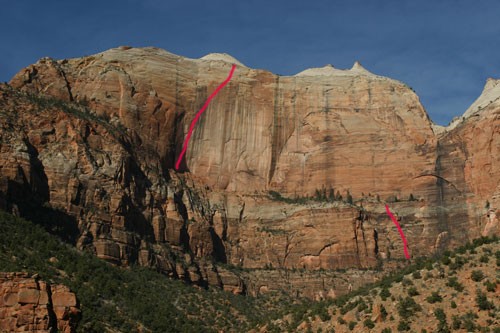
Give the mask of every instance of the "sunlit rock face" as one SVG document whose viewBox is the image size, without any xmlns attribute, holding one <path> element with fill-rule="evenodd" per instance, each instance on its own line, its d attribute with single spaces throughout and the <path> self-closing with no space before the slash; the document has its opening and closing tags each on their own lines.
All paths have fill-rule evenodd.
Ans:
<svg viewBox="0 0 500 333">
<path fill-rule="evenodd" d="M 20 71 L 2 91 L 1 189 L 4 206 L 26 215 L 28 206 L 22 204 L 22 198 L 35 198 L 40 205 L 55 208 L 75 226 L 73 239 L 77 247 L 91 249 L 98 257 L 123 266 L 134 262 L 155 266 L 171 275 L 203 285 L 214 284 L 237 293 L 258 292 L 255 275 L 239 275 L 216 266 L 212 260 L 252 269 L 267 268 L 273 277 L 276 269 L 301 269 L 311 272 L 342 268 L 372 268 L 381 262 L 404 258 L 403 245 L 396 229 L 385 212 L 386 202 L 397 217 L 407 237 L 412 257 L 427 255 L 484 234 L 498 234 L 500 126 L 497 81 L 489 80 L 482 96 L 465 115 L 446 128 L 437 128 L 429 119 L 416 94 L 404 83 L 373 74 L 357 63 L 349 70 L 339 70 L 330 65 L 306 70 L 294 76 L 279 76 L 263 70 L 250 69 L 227 54 L 212 54 L 199 59 L 187 59 L 159 49 L 121 47 L 91 56 L 57 61 L 47 57 Z M 220 91 L 198 121 L 179 172 L 172 170 L 192 120 L 216 87 L 227 78 L 233 62 L 238 66 L 230 82 Z M 20 92 L 45 96 L 66 102 L 77 110 L 56 104 L 43 111 L 32 98 L 20 97 Z M 321 278 L 308 275 L 315 293 Z M 266 283 L 264 290 L 272 290 L 282 284 Z M 320 292 L 336 294 L 329 286 Z M 322 200 L 294 199 L 315 196 Z"/>
</svg>

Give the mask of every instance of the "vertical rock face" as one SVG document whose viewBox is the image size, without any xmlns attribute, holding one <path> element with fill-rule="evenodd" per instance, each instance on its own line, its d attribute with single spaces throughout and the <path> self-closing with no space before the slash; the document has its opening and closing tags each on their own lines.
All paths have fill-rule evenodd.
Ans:
<svg viewBox="0 0 500 333">
<path fill-rule="evenodd" d="M 321 69 L 309 70 L 292 77 L 282 77 L 266 72 L 238 66 L 233 78 L 212 102 L 198 123 L 188 151 L 185 167 L 209 186 L 232 192 L 251 192 L 273 189 L 290 194 L 314 194 L 314 190 L 322 186 L 330 187 L 359 196 L 363 192 L 379 193 L 383 197 L 396 194 L 401 195 L 420 184 L 411 180 L 423 170 L 432 170 L 432 151 L 436 143 L 431 124 L 416 95 L 405 84 L 369 73 L 358 65 L 349 71 Z M 90 57 L 57 62 L 50 59 L 44 59 L 13 78 L 11 85 L 30 92 L 45 92 L 62 99 L 87 102 L 99 114 L 112 120 L 116 118 L 135 135 L 141 148 L 154 150 L 171 167 L 191 120 L 212 91 L 226 77 L 232 64 L 222 61 L 185 59 L 157 49 L 121 49 L 112 50 Z M 40 73 L 65 73 L 52 76 L 60 88 L 57 93 Z"/>
<path fill-rule="evenodd" d="M 201 59 L 186 59 L 155 48 L 141 49 L 122 47 L 88 57 L 57 61 L 45 58 L 21 71 L 1 90 L 0 197 L 3 207 L 29 217 L 34 211 L 47 213 L 50 221 L 63 221 L 54 227 L 64 232 L 79 248 L 93 250 L 98 257 L 123 266 L 133 262 L 157 267 L 170 275 L 202 284 L 215 284 L 236 292 L 255 292 L 250 275 L 240 277 L 213 264 L 212 260 L 245 268 L 283 270 L 304 269 L 311 272 L 342 268 L 372 268 L 381 262 L 405 258 L 399 234 L 384 211 L 387 202 L 404 229 L 412 256 L 427 255 L 484 234 L 498 234 L 499 184 L 499 110 L 496 81 L 490 79 L 484 93 L 462 119 L 437 132 L 413 91 L 401 82 L 374 75 L 356 63 L 351 70 L 339 70 L 329 66 L 307 70 L 288 78 L 239 64 L 231 81 L 216 96 L 197 124 L 180 173 L 172 170 L 190 123 L 213 90 L 226 78 L 234 60 L 226 55 L 210 55 Z M 322 294 L 331 293 L 326 286 Z"/>
<path fill-rule="evenodd" d="M 80 312 L 75 294 L 71 292 L 66 286 L 60 285 L 52 285 L 40 280 L 36 276 L 32 276 L 26 273 L 0 273 L 0 331 L 5 332 L 55 332 L 55 331 L 67 333 L 75 332 L 75 328 L 78 321 Z"/>
</svg>

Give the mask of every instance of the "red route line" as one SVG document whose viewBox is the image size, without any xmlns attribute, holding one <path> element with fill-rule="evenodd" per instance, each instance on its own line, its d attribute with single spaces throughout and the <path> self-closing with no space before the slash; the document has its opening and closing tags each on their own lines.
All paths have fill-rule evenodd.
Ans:
<svg viewBox="0 0 500 333">
<path fill-rule="evenodd" d="M 387 204 L 385 205 L 386 211 L 387 213 L 392 220 L 393 222 L 396 226 L 398 230 L 403 241 L 404 247 L 404 252 L 407 259 L 410 259 L 410 256 L 408 252 L 407 241 L 402 230 L 402 229 L 394 216 L 391 212 Z"/>
<path fill-rule="evenodd" d="M 236 68 L 236 64 L 233 64 L 229 74 L 225 81 L 220 84 L 213 93 L 209 96 L 207 100 L 203 106 L 198 112 L 192 122 L 191 122 L 189 130 L 184 142 L 183 148 L 176 162 L 175 169 L 178 170 L 183 157 L 187 150 L 188 144 L 195 126 L 202 113 L 205 111 L 211 101 L 218 93 L 231 79 Z"/>
</svg>

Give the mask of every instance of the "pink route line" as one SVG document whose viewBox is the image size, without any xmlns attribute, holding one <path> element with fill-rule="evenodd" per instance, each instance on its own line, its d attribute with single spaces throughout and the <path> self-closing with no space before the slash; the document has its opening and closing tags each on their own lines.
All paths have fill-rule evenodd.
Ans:
<svg viewBox="0 0 500 333">
<path fill-rule="evenodd" d="M 188 144 L 195 126 L 201 115 L 206 109 L 211 101 L 219 92 L 231 79 L 236 68 L 236 64 L 233 64 L 229 74 L 225 81 L 220 84 L 213 93 L 209 96 L 207 100 L 203 106 L 198 112 L 192 122 L 191 122 L 189 130 L 184 142 L 183 148 L 176 162 L 175 169 L 178 170 L 183 157 L 187 150 Z"/>
<path fill-rule="evenodd" d="M 391 212 L 387 204 L 385 205 L 386 211 L 387 213 L 392 220 L 393 222 L 396 226 L 398 230 L 403 241 L 404 247 L 404 252 L 407 259 L 410 259 L 410 256 L 408 252 L 407 241 L 402 230 L 402 229 L 394 216 Z"/>
</svg>

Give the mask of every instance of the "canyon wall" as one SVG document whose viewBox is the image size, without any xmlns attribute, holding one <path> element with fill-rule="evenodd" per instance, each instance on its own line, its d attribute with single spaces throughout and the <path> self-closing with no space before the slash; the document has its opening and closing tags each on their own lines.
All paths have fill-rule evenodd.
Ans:
<svg viewBox="0 0 500 333">
<path fill-rule="evenodd" d="M 341 70 L 328 66 L 309 70 L 288 77 L 248 68 L 239 63 L 230 82 L 214 99 L 197 124 L 180 171 L 172 170 L 193 117 L 216 87 L 226 78 L 234 60 L 226 55 L 213 55 L 199 59 L 186 59 L 158 49 L 121 47 L 88 57 L 55 61 L 47 57 L 19 72 L 3 90 L 0 103 L 2 126 L 0 195 L 3 207 L 27 217 L 41 211 L 79 248 L 92 251 L 99 257 L 123 266 L 135 262 L 156 267 L 170 275 L 203 285 L 212 284 L 240 294 L 281 288 L 299 269 L 307 272 L 311 287 L 307 296 L 329 293 L 332 286 L 320 287 L 324 270 L 390 267 L 392 262 L 405 259 L 399 234 L 384 210 L 387 203 L 396 215 L 407 237 L 412 257 L 428 255 L 484 234 L 498 234 L 500 109 L 495 94 L 496 81 L 489 81 L 484 93 L 492 102 L 479 101 L 478 106 L 445 130 L 433 125 L 412 89 L 401 82 L 372 74 L 356 63 L 351 70 Z M 278 275 L 276 285 L 256 286 L 255 278 Z M 345 292 L 348 284 L 344 282 L 338 291 Z"/>
</svg>

